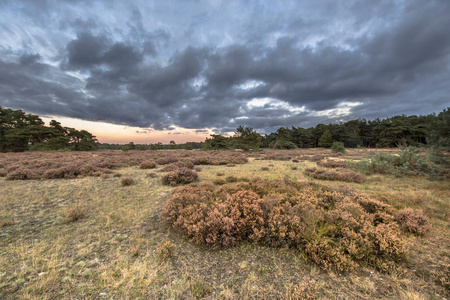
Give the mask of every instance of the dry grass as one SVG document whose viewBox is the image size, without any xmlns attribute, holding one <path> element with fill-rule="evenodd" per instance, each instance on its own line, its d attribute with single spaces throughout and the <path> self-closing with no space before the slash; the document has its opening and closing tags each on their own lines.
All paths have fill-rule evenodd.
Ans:
<svg viewBox="0 0 450 300">
<path fill-rule="evenodd" d="M 126 153 L 106 151 L 118 165 L 111 169 L 135 180 L 135 184 L 125 188 L 120 186 L 121 177 L 83 177 L 74 179 L 30 180 L 9 180 L 0 177 L 0 219 L 4 224 L 0 229 L 0 299 L 97 299 L 101 296 L 117 299 L 262 299 L 296 299 L 303 297 L 338 299 L 442 299 L 450 297 L 450 261 L 449 182 L 433 182 L 417 177 L 398 178 L 382 175 L 368 176 L 365 184 L 318 180 L 305 177 L 304 169 L 316 166 L 315 162 L 303 159 L 315 156 L 332 157 L 331 151 L 323 149 L 252 152 L 246 164 L 221 160 L 221 165 L 201 164 L 200 181 L 214 182 L 219 172 L 226 178 L 249 179 L 257 176 L 268 179 L 280 179 L 287 177 L 292 180 L 321 182 L 333 187 L 347 186 L 399 209 L 411 208 L 423 211 L 433 225 L 430 231 L 422 237 L 406 233 L 409 253 L 405 261 L 390 273 L 381 273 L 367 266 L 346 274 L 330 271 L 323 271 L 309 261 L 305 254 L 295 249 L 275 248 L 244 242 L 232 248 L 214 250 L 193 244 L 181 234 L 172 230 L 159 220 L 160 212 L 173 187 L 161 185 L 161 179 L 147 176 L 148 170 L 138 167 L 144 161 L 157 158 L 162 152 Z M 2 155 L 0 173 L 7 173 L 8 166 L 27 159 L 34 164 L 46 162 L 45 155 L 32 153 Z M 190 151 L 174 151 L 179 159 L 196 157 L 195 165 L 215 154 Z M 77 203 L 84 211 L 84 217 L 72 222 L 63 222 L 66 211 Z M 161 259 L 158 250 L 166 242 L 171 242 L 176 250 L 170 259 Z M 338 159 L 357 160 L 367 155 L 368 151 L 351 149 Z M 81 154 L 70 153 L 72 159 L 107 155 L 101 152 Z M 283 159 L 267 161 L 268 156 Z M 266 172 L 260 168 L 273 164 Z M 227 167 L 228 163 L 236 164 L 233 168 Z M 156 172 L 162 167 L 157 165 Z"/>
</svg>

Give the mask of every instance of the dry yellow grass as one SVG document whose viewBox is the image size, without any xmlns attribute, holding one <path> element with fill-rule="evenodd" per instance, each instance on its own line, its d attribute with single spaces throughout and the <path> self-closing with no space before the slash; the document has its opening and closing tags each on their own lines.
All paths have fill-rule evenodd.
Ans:
<svg viewBox="0 0 450 300">
<path fill-rule="evenodd" d="M 302 181 L 312 180 L 334 186 L 342 185 L 349 186 L 399 208 L 410 207 L 423 209 L 433 222 L 433 231 L 425 237 L 408 236 L 410 254 L 393 274 L 384 274 L 368 268 L 349 274 L 322 271 L 306 259 L 303 253 L 292 249 L 274 248 L 245 243 L 234 248 L 214 250 L 192 244 L 185 237 L 169 228 L 159 220 L 160 211 L 172 188 L 161 185 L 160 179 L 147 176 L 148 171 L 137 166 L 124 168 L 114 171 L 134 180 L 135 185 L 121 186 L 121 177 L 90 177 L 62 180 L 11 181 L 0 178 L 0 256 L 0 299 L 72 298 L 83 299 L 113 298 L 118 299 L 281 299 L 305 295 L 318 298 L 345 299 L 449 299 L 450 241 L 449 219 L 450 203 L 449 182 L 431 182 L 422 178 L 398 178 L 383 176 L 368 176 L 368 182 L 361 184 L 315 180 L 304 175 L 303 169 L 316 166 L 315 162 L 305 161 L 298 162 L 256 159 L 252 157 L 248 163 L 234 166 L 203 166 L 199 176 L 203 182 L 231 176 L 249 179 L 256 176 L 271 179 L 286 177 Z M 67 222 L 67 212 L 77 206 L 83 210 L 83 217 Z M 168 257 L 158 256 L 158 251 L 165 243 L 174 245 L 175 251 Z M 366 153 L 355 150 L 348 153 L 344 159 L 358 159 Z M 315 153 L 310 148 L 308 156 Z M 257 158 L 265 154 L 255 154 Z M 269 167 L 266 172 L 261 167 Z"/>
</svg>

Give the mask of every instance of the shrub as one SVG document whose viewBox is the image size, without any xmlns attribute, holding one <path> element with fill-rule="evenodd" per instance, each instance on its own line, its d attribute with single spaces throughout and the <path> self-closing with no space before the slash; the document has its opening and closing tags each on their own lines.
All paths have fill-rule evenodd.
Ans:
<svg viewBox="0 0 450 300">
<path fill-rule="evenodd" d="M 208 245 L 214 248 L 232 246 L 244 240 L 253 241 L 274 246 L 286 246 L 300 249 L 315 263 L 324 269 L 335 269 L 341 271 L 349 271 L 366 264 L 387 271 L 394 263 L 403 259 L 406 252 L 404 239 L 400 235 L 400 230 L 392 215 L 392 208 L 387 204 L 366 197 L 346 188 L 334 189 L 316 184 L 298 182 L 287 179 L 270 181 L 256 178 L 249 182 L 223 186 L 216 189 L 210 184 L 196 184 L 175 189 L 163 208 L 163 219 L 186 234 L 195 243 Z"/>
<path fill-rule="evenodd" d="M 179 168 L 174 171 L 170 172 L 167 173 L 162 176 L 162 183 L 165 185 L 169 185 L 174 186 L 178 184 L 188 184 L 197 180 L 198 180 L 198 174 L 194 171 L 190 169 L 186 168 Z"/>
<path fill-rule="evenodd" d="M 151 169 L 156 168 L 156 162 L 152 160 L 149 160 L 142 162 L 139 167 L 142 169 Z"/>
<path fill-rule="evenodd" d="M 14 218 L 8 215 L 1 215 L 0 218 L 0 228 L 10 226 L 14 224 Z"/>
<path fill-rule="evenodd" d="M 146 176 L 147 177 L 153 178 L 157 178 L 158 176 L 158 174 L 153 172 L 149 172 L 151 173 L 147 173 Z"/>
<path fill-rule="evenodd" d="M 326 160 L 320 160 L 322 161 L 317 161 L 316 163 L 318 166 L 330 168 L 346 168 L 348 167 L 346 162 L 344 161 Z"/>
<path fill-rule="evenodd" d="M 417 235 L 423 235 L 431 230 L 432 226 L 428 217 L 424 215 L 423 210 L 414 210 L 410 208 L 406 208 L 401 210 L 396 214 L 395 219 L 401 226 L 405 231 L 410 232 Z"/>
<path fill-rule="evenodd" d="M 226 184 L 226 183 L 225 179 L 221 178 L 217 178 L 213 180 L 213 183 L 216 185 L 222 185 Z"/>
<path fill-rule="evenodd" d="M 201 172 L 202 170 L 202 168 L 198 166 L 196 166 L 192 169 L 197 172 Z"/>
<path fill-rule="evenodd" d="M 333 171 L 313 168 L 307 168 L 304 173 L 308 176 L 321 180 L 325 180 L 340 181 L 351 182 L 364 183 L 366 180 L 365 176 L 361 174 L 350 171 L 346 171 L 342 173 Z"/>
<path fill-rule="evenodd" d="M 237 180 L 239 179 L 235 176 L 228 176 L 225 178 L 226 182 L 231 183 L 239 181 Z"/>
<path fill-rule="evenodd" d="M 69 223 L 77 221 L 85 217 L 86 215 L 86 210 L 81 204 L 77 203 L 67 208 L 63 211 L 63 222 L 65 223 Z"/>
<path fill-rule="evenodd" d="M 341 142 L 333 142 L 333 145 L 332 143 L 331 148 L 332 152 L 337 153 L 343 153 L 343 155 L 346 151 L 343 143 Z"/>
<path fill-rule="evenodd" d="M 175 256 L 176 246 L 175 244 L 169 241 L 166 241 L 158 247 L 156 251 L 157 255 L 160 259 L 167 259 L 171 258 Z"/>
<path fill-rule="evenodd" d="M 269 167 L 265 166 L 260 168 L 262 169 L 260 170 L 264 171 L 268 171 L 269 169 Z"/>
<path fill-rule="evenodd" d="M 130 186 L 134 184 L 135 182 L 132 178 L 126 177 L 127 178 L 122 178 L 121 181 L 121 185 L 124 186 Z"/>
</svg>

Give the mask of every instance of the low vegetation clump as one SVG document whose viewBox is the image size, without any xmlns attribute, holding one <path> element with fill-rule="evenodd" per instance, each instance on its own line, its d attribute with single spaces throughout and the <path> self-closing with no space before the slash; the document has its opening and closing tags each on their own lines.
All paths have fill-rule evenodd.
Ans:
<svg viewBox="0 0 450 300">
<path fill-rule="evenodd" d="M 156 162 L 152 160 L 149 160 L 142 162 L 139 167 L 142 169 L 151 169 L 156 168 Z"/>
<path fill-rule="evenodd" d="M 353 168 L 366 174 L 385 174 L 399 176 L 424 176 L 431 180 L 444 180 L 450 178 L 450 154 L 444 149 L 437 150 L 437 147 L 433 147 L 428 153 L 428 155 L 424 155 L 420 153 L 420 150 L 414 147 L 408 147 L 401 151 L 398 155 L 390 153 L 377 153 L 373 155 L 368 159 L 365 159 L 359 162 L 354 162 L 351 164 Z"/>
<path fill-rule="evenodd" d="M 190 183 L 198 180 L 198 174 L 194 171 L 190 169 L 186 168 L 179 168 L 175 170 L 167 173 L 162 176 L 162 182 L 164 185 L 168 185 L 173 186 L 180 184 L 188 184 Z"/>
<path fill-rule="evenodd" d="M 430 230 L 432 226 L 430 221 L 428 217 L 424 215 L 423 210 L 414 210 L 410 208 L 399 210 L 395 217 L 396 221 L 401 225 L 403 229 L 416 235 L 423 235 Z"/>
<path fill-rule="evenodd" d="M 71 223 L 79 220 L 85 217 L 86 215 L 86 210 L 84 206 L 83 207 L 80 203 L 76 203 L 66 208 L 63 212 L 63 222 L 66 223 Z"/>
<path fill-rule="evenodd" d="M 176 245 L 173 243 L 169 241 L 166 241 L 158 247 L 156 252 L 158 257 L 161 259 L 168 259 L 174 257 L 176 250 Z"/>
<path fill-rule="evenodd" d="M 366 180 L 365 175 L 350 171 L 339 172 L 321 169 L 312 168 L 308 168 L 304 170 L 305 175 L 312 177 L 316 179 L 323 180 L 342 181 L 349 182 L 364 183 Z"/>
<path fill-rule="evenodd" d="M 348 168 L 347 162 L 343 161 L 329 160 L 320 160 L 322 161 L 317 161 L 316 163 L 318 166 L 330 168 Z"/>
<path fill-rule="evenodd" d="M 333 189 L 320 185 L 291 181 L 287 179 L 270 181 L 256 178 L 249 182 L 215 188 L 212 184 L 201 183 L 178 188 L 173 191 L 163 210 L 163 217 L 170 225 L 185 232 L 192 241 L 199 244 L 205 244 L 215 248 L 233 246 L 242 241 L 252 241 L 273 246 L 288 246 L 304 252 L 309 259 L 324 269 L 335 269 L 341 271 L 350 271 L 362 265 L 368 265 L 387 271 L 404 258 L 406 250 L 399 226 L 394 218 L 392 207 L 379 201 L 366 197 L 348 189 Z"/>
<path fill-rule="evenodd" d="M 346 151 L 344 145 L 344 143 L 340 142 L 333 142 L 333 145 L 332 143 L 331 148 L 332 152 L 336 153 L 340 153 L 344 154 Z"/>
<path fill-rule="evenodd" d="M 124 186 L 130 186 L 134 184 L 135 183 L 134 179 L 133 179 L 129 177 L 125 177 L 127 178 L 122 178 L 121 181 L 121 185 Z"/>
</svg>

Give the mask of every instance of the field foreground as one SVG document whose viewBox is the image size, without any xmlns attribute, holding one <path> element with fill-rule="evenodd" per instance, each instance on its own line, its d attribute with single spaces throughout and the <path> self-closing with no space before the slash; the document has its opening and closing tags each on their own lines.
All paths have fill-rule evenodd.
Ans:
<svg viewBox="0 0 450 300">
<path fill-rule="evenodd" d="M 368 156 L 368 150 L 349 150 L 344 156 L 322 149 L 266 151 L 256 153 L 187 151 L 105 151 L 78 153 L 50 153 L 40 152 L 2 155 L 0 159 L 0 271 L 0 299 L 68 298 L 73 299 L 298 299 L 450 299 L 450 181 L 430 181 L 422 177 L 395 177 L 391 175 L 365 175 L 349 170 L 346 161 L 358 161 Z M 352 256 L 345 243 L 330 233 L 342 223 L 327 223 L 318 219 L 312 223 L 318 226 L 311 234 L 311 240 L 327 241 L 327 247 L 312 251 L 305 234 L 297 238 L 294 229 L 285 232 L 271 223 L 262 226 L 256 239 L 255 231 L 225 234 L 221 228 L 222 240 L 207 239 L 189 226 L 171 226 L 167 205 L 175 202 L 177 191 L 183 191 L 183 187 L 163 184 L 172 182 L 163 175 L 180 167 L 195 169 L 200 181 L 192 185 L 216 190 L 215 199 L 240 187 L 256 186 L 255 182 L 281 182 L 291 185 L 314 186 L 310 190 L 317 190 L 316 184 L 330 191 L 327 195 L 350 190 L 352 194 L 373 199 L 373 203 L 386 209 L 376 217 L 364 214 L 364 218 L 375 218 L 383 223 L 395 225 L 394 239 L 402 248 L 395 257 L 390 249 L 369 248 Z M 423 215 L 423 227 L 397 226 L 400 212 L 407 208 Z M 265 208 L 267 195 L 258 198 L 256 194 L 252 197 Z M 342 202 L 355 209 L 355 204 L 347 202 L 350 194 L 344 192 Z M 320 212 L 326 216 L 332 210 L 319 205 Z M 270 243 L 264 233 L 271 229 Z"/>
</svg>

